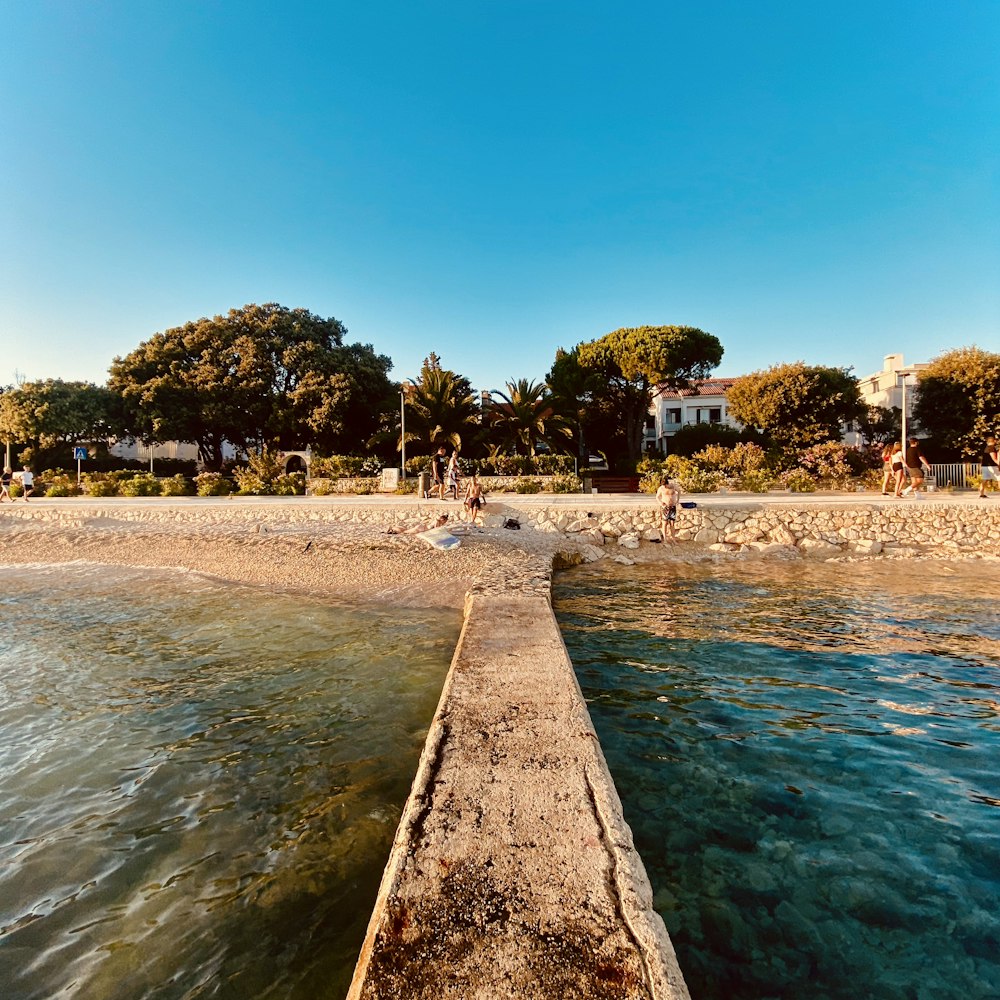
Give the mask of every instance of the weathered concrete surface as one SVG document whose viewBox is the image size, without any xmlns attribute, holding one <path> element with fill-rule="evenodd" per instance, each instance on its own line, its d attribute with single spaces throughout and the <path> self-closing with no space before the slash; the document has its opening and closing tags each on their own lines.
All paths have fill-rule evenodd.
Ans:
<svg viewBox="0 0 1000 1000">
<path fill-rule="evenodd" d="M 543 595 L 470 595 L 465 626 L 397 835 L 348 998 L 548 998 L 685 998 L 689 997 L 661 919 L 652 909 L 651 892 L 547 598 Z"/>
</svg>

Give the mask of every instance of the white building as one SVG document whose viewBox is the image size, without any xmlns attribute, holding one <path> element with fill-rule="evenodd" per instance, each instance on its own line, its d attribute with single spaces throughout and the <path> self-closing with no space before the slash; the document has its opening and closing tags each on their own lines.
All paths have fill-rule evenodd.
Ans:
<svg viewBox="0 0 1000 1000">
<path fill-rule="evenodd" d="M 713 378 L 694 384 L 689 388 L 681 390 L 658 386 L 654 393 L 645 431 L 644 451 L 660 450 L 663 454 L 670 454 L 669 439 L 682 427 L 697 424 L 718 424 L 739 430 L 743 426 L 729 416 L 726 395 L 736 378 Z"/>
<path fill-rule="evenodd" d="M 890 354 L 885 356 L 882 370 L 857 379 L 862 402 L 867 406 L 878 406 L 889 409 L 896 408 L 903 412 L 905 404 L 906 425 L 908 429 L 912 427 L 912 409 L 919 372 L 929 368 L 926 362 L 905 366 L 903 354 Z M 845 444 L 860 445 L 860 437 L 856 431 L 851 430 L 844 434 Z"/>
</svg>

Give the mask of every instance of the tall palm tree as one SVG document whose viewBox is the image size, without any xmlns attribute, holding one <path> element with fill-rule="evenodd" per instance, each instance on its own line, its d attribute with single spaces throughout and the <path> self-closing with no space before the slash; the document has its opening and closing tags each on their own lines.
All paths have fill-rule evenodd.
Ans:
<svg viewBox="0 0 1000 1000">
<path fill-rule="evenodd" d="M 432 353 L 424 363 L 418 380 L 409 380 L 402 385 L 406 396 L 406 442 L 417 441 L 433 449 L 443 444 L 460 449 L 462 445 L 462 433 L 478 427 L 480 414 L 469 380 L 441 367 L 438 357 Z"/>
<path fill-rule="evenodd" d="M 493 400 L 490 408 L 489 417 L 491 436 L 498 437 L 503 444 L 513 448 L 516 454 L 535 455 L 539 442 L 552 444 L 556 435 L 571 437 L 572 433 L 561 416 L 555 413 L 550 395 L 544 382 L 538 383 L 524 379 L 506 382 L 506 392 L 498 390 L 492 394 L 501 400 Z"/>
</svg>

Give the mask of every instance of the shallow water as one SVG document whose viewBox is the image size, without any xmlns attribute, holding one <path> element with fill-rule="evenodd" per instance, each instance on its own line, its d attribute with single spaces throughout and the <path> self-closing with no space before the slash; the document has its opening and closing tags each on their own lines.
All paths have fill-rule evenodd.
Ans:
<svg viewBox="0 0 1000 1000">
<path fill-rule="evenodd" d="M 785 998 L 985 1000 L 1000 997 L 1000 629 L 993 578 L 972 568 L 920 563 L 904 567 L 758 563 L 726 566 L 581 568 L 561 575 L 556 586 L 557 615 L 666 924 L 694 1000 Z"/>
<path fill-rule="evenodd" d="M 76 566 L 5 570 L 0 620 L 0 996 L 14 998 L 331 998 L 344 996 L 400 814 L 461 624 L 457 612 L 365 610 L 223 584 L 194 575 Z"/>
</svg>

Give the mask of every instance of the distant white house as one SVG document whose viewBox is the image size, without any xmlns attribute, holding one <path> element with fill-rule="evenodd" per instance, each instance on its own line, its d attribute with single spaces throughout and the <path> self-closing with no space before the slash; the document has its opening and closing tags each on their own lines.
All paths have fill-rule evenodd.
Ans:
<svg viewBox="0 0 1000 1000">
<path fill-rule="evenodd" d="M 654 392 L 645 430 L 644 450 L 670 454 L 669 440 L 682 427 L 698 424 L 718 424 L 739 430 L 743 426 L 729 416 L 726 395 L 736 378 L 712 378 L 694 384 L 688 389 L 679 390 L 660 385 Z"/>
<path fill-rule="evenodd" d="M 912 407 L 919 373 L 929 367 L 925 362 L 905 366 L 903 354 L 890 354 L 885 356 L 882 370 L 858 379 L 859 390 L 863 403 L 868 406 L 880 406 L 888 409 L 897 408 L 903 411 L 905 399 L 906 422 L 908 427 L 912 427 Z M 844 436 L 845 443 L 857 446 L 862 443 L 859 434 L 853 430 L 848 430 Z"/>
<path fill-rule="evenodd" d="M 109 453 L 122 459 L 149 462 L 154 472 L 157 459 L 172 459 L 195 462 L 200 464 L 197 445 L 189 442 L 172 441 L 150 446 L 145 445 L 132 439 L 123 439 L 109 444 Z M 304 472 L 308 475 L 312 457 L 311 448 L 300 450 L 281 451 L 277 454 L 287 472 Z M 229 461 L 246 458 L 245 452 L 224 441 L 223 446 L 223 459 Z"/>
</svg>

